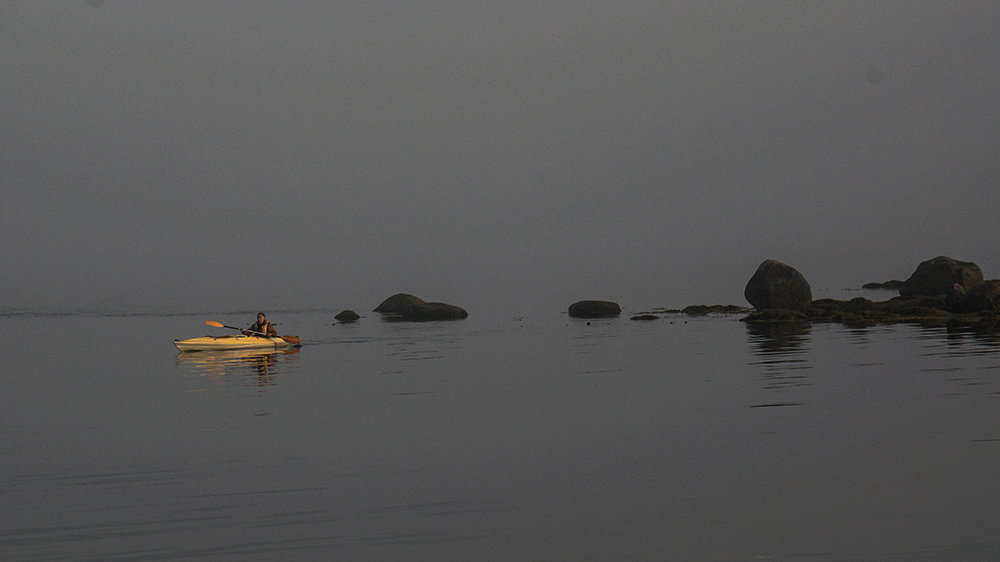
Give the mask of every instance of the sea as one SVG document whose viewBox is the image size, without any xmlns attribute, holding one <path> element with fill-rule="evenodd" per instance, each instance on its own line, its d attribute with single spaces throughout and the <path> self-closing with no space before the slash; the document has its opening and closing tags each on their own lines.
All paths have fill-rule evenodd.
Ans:
<svg viewBox="0 0 1000 562">
<path fill-rule="evenodd" d="M 570 318 L 562 307 L 476 313 L 458 322 L 394 323 L 367 311 L 357 323 L 337 323 L 334 309 L 268 310 L 281 333 L 301 336 L 303 347 L 269 352 L 177 352 L 173 339 L 228 333 L 203 322 L 249 326 L 256 310 L 7 312 L 0 315 L 5 360 L 0 395 L 0 560 L 403 560 L 407 561 L 818 560 L 1000 560 L 1000 334 L 957 327 L 746 324 L 740 314 L 694 316 L 662 311 L 654 320 Z"/>
</svg>

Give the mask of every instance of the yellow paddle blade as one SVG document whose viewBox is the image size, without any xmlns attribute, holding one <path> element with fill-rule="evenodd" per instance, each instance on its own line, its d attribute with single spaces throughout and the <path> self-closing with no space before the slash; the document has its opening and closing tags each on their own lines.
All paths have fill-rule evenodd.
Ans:
<svg viewBox="0 0 1000 562">
<path fill-rule="evenodd" d="M 208 320 L 206 322 L 205 320 L 205 325 L 221 328 L 226 327 L 221 323 L 216 321 Z"/>
</svg>

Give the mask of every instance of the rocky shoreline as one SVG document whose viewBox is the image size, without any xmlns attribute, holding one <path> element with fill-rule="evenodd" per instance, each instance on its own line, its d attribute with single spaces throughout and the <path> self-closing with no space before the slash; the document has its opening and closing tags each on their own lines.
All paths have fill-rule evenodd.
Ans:
<svg viewBox="0 0 1000 562">
<path fill-rule="evenodd" d="M 812 300 L 808 282 L 794 268 L 773 260 L 766 260 L 747 284 L 745 296 L 755 307 L 742 321 L 753 323 L 782 323 L 815 322 L 841 323 L 850 326 L 866 326 L 897 323 L 912 323 L 928 326 L 967 326 L 992 329 L 1000 328 L 1000 280 L 984 281 L 980 267 L 974 263 L 958 261 L 943 255 L 921 263 L 907 280 L 865 284 L 863 288 L 899 291 L 899 296 L 883 301 L 874 301 L 861 297 L 844 301 L 832 299 Z"/>
<path fill-rule="evenodd" d="M 1000 315 L 986 311 L 967 313 L 949 311 L 942 300 L 924 297 L 897 297 L 884 301 L 874 301 L 860 296 L 851 300 L 819 299 L 814 301 L 807 307 L 799 310 L 781 309 L 756 309 L 735 305 L 694 305 L 679 309 L 659 308 L 629 316 L 630 321 L 657 320 L 663 315 L 705 316 L 710 315 L 745 315 L 740 320 L 748 323 L 769 324 L 824 323 L 838 323 L 853 327 L 865 327 L 883 324 L 908 323 L 931 327 L 936 326 L 963 326 L 1000 329 Z"/>
<path fill-rule="evenodd" d="M 862 327 L 884 324 L 906 323 L 927 326 L 966 326 L 984 328 L 1000 328 L 1000 314 L 991 311 L 963 312 L 950 310 L 943 299 L 931 297 L 897 297 L 884 301 L 872 301 L 862 297 L 845 301 L 822 299 L 813 301 L 809 307 L 799 310 L 766 309 L 753 311 L 741 320 L 751 323 L 793 323 L 797 322 L 838 323 L 850 326 Z"/>
<path fill-rule="evenodd" d="M 837 323 L 858 327 L 882 324 L 907 323 L 929 326 L 966 326 L 985 329 L 1000 329 L 1000 280 L 984 281 L 980 267 L 972 262 L 962 262 L 943 255 L 921 263 L 906 281 L 895 280 L 879 283 L 867 283 L 862 288 L 898 291 L 900 295 L 884 301 L 874 301 L 862 296 L 848 300 L 822 299 L 813 300 L 808 282 L 796 269 L 775 260 L 765 260 L 745 287 L 745 296 L 754 308 L 731 305 L 697 305 L 679 309 L 656 309 L 631 316 L 631 320 L 651 320 L 659 318 L 658 314 L 683 314 L 694 316 L 713 314 L 747 314 L 740 320 L 754 324 Z"/>
<path fill-rule="evenodd" d="M 839 323 L 850 326 L 866 326 L 897 323 L 914 323 L 927 326 L 966 326 L 1000 330 L 1000 280 L 984 280 L 980 267 L 974 263 L 958 261 L 943 255 L 921 263 L 907 280 L 865 284 L 862 288 L 897 291 L 900 295 L 884 301 L 874 301 L 860 296 L 846 301 L 827 298 L 813 300 L 810 284 L 795 268 L 775 260 L 765 260 L 746 284 L 744 295 L 753 308 L 736 305 L 694 305 L 679 309 L 659 308 L 629 316 L 634 321 L 656 320 L 664 314 L 681 314 L 692 316 L 746 314 L 741 320 L 753 324 Z M 400 293 L 386 299 L 373 311 L 381 314 L 384 320 L 417 322 L 464 319 L 469 315 L 464 308 L 440 302 L 427 302 L 410 294 Z M 619 317 L 622 310 L 617 302 L 600 300 L 581 300 L 568 306 L 569 317 L 590 319 Z M 360 316 L 350 309 L 335 316 L 342 324 L 356 321 Z"/>
</svg>

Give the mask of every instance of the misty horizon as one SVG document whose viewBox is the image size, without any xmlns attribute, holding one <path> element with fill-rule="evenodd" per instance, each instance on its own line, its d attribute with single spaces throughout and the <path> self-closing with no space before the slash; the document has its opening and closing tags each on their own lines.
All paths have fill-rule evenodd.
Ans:
<svg viewBox="0 0 1000 562">
<path fill-rule="evenodd" d="M 1000 7 L 991 3 L 602 3 L 598 2 L 486 3 L 45 2 L 0 4 L 3 216 L 3 307 L 93 306 L 278 308 L 319 306 L 364 309 L 399 291 L 476 310 L 488 303 L 565 306 L 582 298 L 614 299 L 627 308 L 744 303 L 742 289 L 761 261 L 774 258 L 799 269 L 819 296 L 910 275 L 920 262 L 941 255 L 978 263 L 987 278 L 1000 277 L 1000 254 L 993 243 L 1000 171 L 997 95 L 1000 91 L 1000 42 L 994 30 Z"/>
</svg>

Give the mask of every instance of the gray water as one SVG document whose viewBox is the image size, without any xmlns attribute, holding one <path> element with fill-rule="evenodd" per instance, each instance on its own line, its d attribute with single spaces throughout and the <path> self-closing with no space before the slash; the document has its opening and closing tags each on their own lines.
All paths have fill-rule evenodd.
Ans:
<svg viewBox="0 0 1000 562">
<path fill-rule="evenodd" d="M 415 324 L 384 322 L 372 314 L 353 325 L 333 325 L 333 312 L 271 311 L 282 332 L 302 336 L 304 347 L 285 353 L 177 353 L 172 339 L 226 332 L 202 325 L 208 318 L 232 325 L 250 324 L 253 314 L 8 314 L 0 319 L 5 347 L 4 389 L 0 394 L 0 558 L 7 560 L 219 559 L 242 560 L 782 560 L 987 560 L 1000 558 L 1000 335 L 902 325 L 855 329 L 834 325 L 756 330 L 732 316 L 692 318 L 671 315 L 652 321 L 570 319 L 560 311 L 514 314 L 474 314 L 464 321 Z"/>
</svg>

